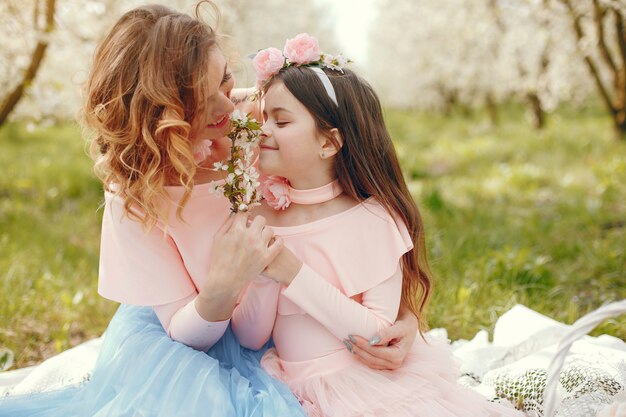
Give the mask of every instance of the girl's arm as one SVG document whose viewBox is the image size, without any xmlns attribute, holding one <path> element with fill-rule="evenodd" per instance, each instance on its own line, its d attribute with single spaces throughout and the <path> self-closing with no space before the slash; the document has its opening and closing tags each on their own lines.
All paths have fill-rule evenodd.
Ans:
<svg viewBox="0 0 626 417">
<path fill-rule="evenodd" d="M 289 299 L 326 327 L 332 333 L 342 341 L 355 333 L 370 338 L 380 331 L 390 326 L 396 319 L 400 302 L 402 283 L 402 274 L 399 266 L 393 275 L 378 285 L 361 294 L 362 298 L 360 303 L 347 296 L 305 264 L 302 269 L 282 294 Z"/>
<path fill-rule="evenodd" d="M 241 345 L 249 349 L 258 350 L 270 339 L 276 317 L 278 300 L 280 293 L 281 285 L 274 281 L 263 277 L 259 277 L 248 286 L 244 291 L 242 296 L 233 313 L 231 320 L 233 331 L 237 337 Z"/>
<path fill-rule="evenodd" d="M 368 338 L 372 337 L 380 331 L 390 326 L 396 319 L 400 302 L 402 285 L 402 276 L 400 264 L 393 275 L 376 286 L 361 294 L 362 298 L 360 303 L 347 296 L 323 278 L 307 265 L 300 262 L 301 267 L 294 278 L 283 277 L 283 284 L 288 285 L 282 294 L 322 324 L 337 337 L 343 340 L 354 334 L 362 335 Z M 280 261 L 289 257 L 297 258 L 289 250 L 283 250 L 276 259 Z M 263 272 L 273 278 L 271 269 Z"/>
</svg>

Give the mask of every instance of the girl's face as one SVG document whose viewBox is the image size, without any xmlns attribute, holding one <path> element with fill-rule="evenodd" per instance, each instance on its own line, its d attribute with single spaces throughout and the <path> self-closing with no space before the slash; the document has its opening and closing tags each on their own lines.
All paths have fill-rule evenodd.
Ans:
<svg viewBox="0 0 626 417">
<path fill-rule="evenodd" d="M 225 59 L 219 48 L 215 47 L 210 54 L 209 59 L 210 63 L 208 67 L 208 84 L 205 92 L 207 97 L 205 102 L 200 104 L 195 117 L 191 124 L 190 139 L 193 145 L 197 145 L 202 141 L 208 139 L 214 141 L 214 151 L 223 151 L 223 147 L 229 147 L 230 140 L 226 138 L 228 144 L 222 144 L 224 138 L 230 129 L 229 116 L 234 110 L 234 106 L 230 99 L 230 93 L 234 86 L 234 78 L 229 70 Z"/>
<path fill-rule="evenodd" d="M 328 168 L 328 161 L 320 157 L 325 139 L 318 130 L 313 117 L 303 104 L 294 97 L 282 82 L 276 82 L 264 93 L 263 106 L 263 123 L 260 148 L 259 167 L 263 174 L 281 176 L 289 179 L 294 187 L 299 188 L 315 186 L 315 178 L 324 178 L 323 171 Z"/>
</svg>

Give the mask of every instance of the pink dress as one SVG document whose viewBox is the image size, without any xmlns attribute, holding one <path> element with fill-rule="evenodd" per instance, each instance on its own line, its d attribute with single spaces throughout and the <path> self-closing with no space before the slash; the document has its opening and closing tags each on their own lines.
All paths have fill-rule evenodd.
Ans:
<svg viewBox="0 0 626 417">
<path fill-rule="evenodd" d="M 102 226 L 98 291 L 104 297 L 121 303 L 146 306 L 152 306 L 163 326 L 173 339 L 205 352 L 221 338 L 228 326 L 229 320 L 210 322 L 204 320 L 197 312 L 194 301 L 200 288 L 209 275 L 210 259 L 214 234 L 228 217 L 230 204 L 226 198 L 210 193 L 211 183 L 196 185 L 184 210 L 182 222 L 176 215 L 176 205 L 185 190 L 177 186 L 165 187 L 173 202 L 163 202 L 168 209 L 168 226 L 159 221 L 150 231 L 145 231 L 140 223 L 124 215 L 124 199 L 106 191 Z"/>
<path fill-rule="evenodd" d="M 274 227 L 275 233 L 283 237 L 285 243 L 305 264 L 289 287 L 283 287 L 271 280 L 260 277 L 248 287 L 231 319 L 233 329 L 243 346 L 258 348 L 272 336 L 276 346 L 263 355 L 262 366 L 271 375 L 286 383 L 303 405 L 311 417 L 383 416 L 456 417 L 501 416 L 519 417 L 524 415 L 515 409 L 492 403 L 473 391 L 456 383 L 458 372 L 447 344 L 427 341 L 418 336 L 402 367 L 394 371 L 372 370 L 357 360 L 342 342 L 352 334 L 369 338 L 395 321 L 400 303 L 402 280 L 399 268 L 401 256 L 413 247 L 406 226 L 401 222 L 396 223 L 384 208 L 372 198 L 346 211 L 314 222 L 290 227 Z"/>
<path fill-rule="evenodd" d="M 106 191 L 105 195 L 105 208 L 103 216 L 98 291 L 104 297 L 122 303 L 149 306 L 161 305 L 173 302 L 195 294 L 208 275 L 211 249 L 213 244 L 213 236 L 228 216 L 230 204 L 227 199 L 210 193 L 211 183 L 196 185 L 183 212 L 183 222 L 176 217 L 176 202 L 180 200 L 184 191 L 182 187 L 166 187 L 167 192 L 174 202 L 165 204 L 168 210 L 168 227 L 159 222 L 147 233 L 138 221 L 129 219 L 124 213 L 124 200 Z"/>
</svg>

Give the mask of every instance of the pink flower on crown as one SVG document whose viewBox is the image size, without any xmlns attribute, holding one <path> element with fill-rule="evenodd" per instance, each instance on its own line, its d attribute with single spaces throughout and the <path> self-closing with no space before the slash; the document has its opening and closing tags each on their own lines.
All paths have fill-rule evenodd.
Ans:
<svg viewBox="0 0 626 417">
<path fill-rule="evenodd" d="M 305 33 L 300 33 L 295 38 L 286 40 L 283 52 L 285 57 L 292 62 L 299 65 L 306 64 L 319 60 L 321 56 L 321 51 L 320 51 L 317 39 Z"/>
<path fill-rule="evenodd" d="M 277 210 L 285 210 L 291 203 L 289 196 L 289 183 L 286 178 L 277 176 L 269 176 L 263 184 L 262 195 L 269 206 Z"/>
<path fill-rule="evenodd" d="M 263 81 L 268 79 L 279 72 L 285 62 L 285 58 L 279 49 L 271 47 L 259 51 L 253 60 L 253 65 L 256 72 L 257 79 Z"/>
</svg>

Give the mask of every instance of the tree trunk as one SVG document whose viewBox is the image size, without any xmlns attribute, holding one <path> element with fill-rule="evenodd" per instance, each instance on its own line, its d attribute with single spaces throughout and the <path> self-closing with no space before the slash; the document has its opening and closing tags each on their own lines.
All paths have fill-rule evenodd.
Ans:
<svg viewBox="0 0 626 417">
<path fill-rule="evenodd" d="M 493 97 L 491 94 L 487 94 L 486 98 L 485 99 L 485 103 L 489 120 L 492 126 L 494 126 L 498 125 L 499 120 L 498 115 L 498 111 L 497 106 Z"/>
<path fill-rule="evenodd" d="M 542 106 L 541 100 L 539 98 L 536 93 L 532 92 L 527 95 L 530 106 L 531 113 L 533 126 L 535 129 L 540 130 L 545 127 L 545 112 Z"/>
<path fill-rule="evenodd" d="M 26 70 L 22 79 L 12 92 L 9 93 L 0 106 L 0 126 L 3 125 L 22 97 L 26 89 L 33 81 L 42 63 L 48 44 L 47 36 L 51 33 L 54 27 L 54 17 L 56 0 L 46 0 L 46 18 L 45 27 L 43 31 L 45 37 L 37 43 L 31 57 L 30 64 Z M 35 2 L 35 16 L 38 14 L 37 11 L 38 2 Z M 38 29 L 35 25 L 37 31 Z"/>
<path fill-rule="evenodd" d="M 626 141 L 626 111 L 622 110 L 617 112 L 613 115 L 615 136 L 617 140 L 621 140 Z"/>
<path fill-rule="evenodd" d="M 591 74 L 605 105 L 613 119 L 616 139 L 626 140 L 626 33 L 624 19 L 621 9 L 616 6 L 607 5 L 598 0 L 592 0 L 593 12 L 593 18 L 597 39 L 595 46 L 598 58 L 586 50 L 581 50 L 583 58 Z M 577 11 L 572 0 L 560 0 L 565 6 L 570 16 L 575 35 L 579 43 L 583 42 L 586 37 L 585 28 L 582 23 L 583 15 Z M 612 17 L 615 31 L 613 40 L 608 38 L 604 25 L 610 25 Z M 602 71 L 609 73 L 612 79 L 611 83 L 606 83 L 601 75 Z M 608 42 L 613 42 L 614 48 L 609 47 Z"/>
</svg>

